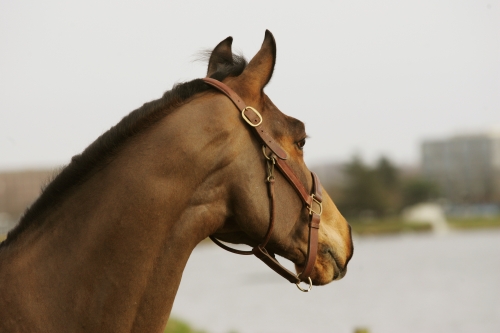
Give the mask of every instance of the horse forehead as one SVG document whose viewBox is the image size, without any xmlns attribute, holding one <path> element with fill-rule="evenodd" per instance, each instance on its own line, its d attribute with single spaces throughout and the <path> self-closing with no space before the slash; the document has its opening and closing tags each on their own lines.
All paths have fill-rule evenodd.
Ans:
<svg viewBox="0 0 500 333">
<path fill-rule="evenodd" d="M 273 122 L 272 126 L 274 130 L 282 135 L 289 136 L 296 140 L 303 139 L 306 135 L 306 128 L 303 122 L 293 117 L 287 115 L 283 113 L 277 108 L 276 108 L 273 117 Z"/>
<path fill-rule="evenodd" d="M 274 129 L 284 135 L 292 136 L 294 138 L 300 139 L 306 136 L 305 124 L 301 121 L 293 117 L 287 115 L 280 110 L 272 101 L 266 94 L 264 99 L 265 103 L 265 108 L 271 110 L 271 116 L 273 124 Z"/>
<path fill-rule="evenodd" d="M 305 124 L 301 121 L 295 118 L 290 116 L 286 116 L 289 127 L 288 126 L 291 135 L 298 138 L 303 138 L 306 134 Z"/>
</svg>

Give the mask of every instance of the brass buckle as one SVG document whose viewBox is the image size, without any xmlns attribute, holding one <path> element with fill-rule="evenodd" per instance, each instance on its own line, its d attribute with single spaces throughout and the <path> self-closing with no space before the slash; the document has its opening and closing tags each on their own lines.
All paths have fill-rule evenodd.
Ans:
<svg viewBox="0 0 500 333">
<path fill-rule="evenodd" d="M 259 126 L 262 123 L 263 119 L 259 112 L 254 108 L 250 106 L 246 106 L 242 111 L 241 113 L 243 118 L 250 126 L 255 127 Z M 248 109 L 249 109 L 253 111 L 260 119 L 258 123 L 256 124 L 252 123 L 247 117 L 244 112 L 247 110 Z"/>
<path fill-rule="evenodd" d="M 319 212 L 314 211 L 312 202 L 310 207 L 308 207 L 309 211 L 309 215 L 316 214 L 320 216 L 322 215 L 322 202 L 321 202 L 316 199 L 314 194 L 312 194 L 311 197 L 313 202 L 315 202 L 319 207 Z"/>
</svg>

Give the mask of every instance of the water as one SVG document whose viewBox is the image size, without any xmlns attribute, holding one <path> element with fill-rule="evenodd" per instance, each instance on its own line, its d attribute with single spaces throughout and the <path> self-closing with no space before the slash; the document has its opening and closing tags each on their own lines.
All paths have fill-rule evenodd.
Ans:
<svg viewBox="0 0 500 333">
<path fill-rule="evenodd" d="M 319 333 L 328 332 L 353 333 L 356 327 L 368 327 L 371 333 L 470 332 L 500 332 L 500 230 L 454 232 L 444 235 L 420 234 L 380 237 L 365 237 L 355 239 L 355 252 L 346 277 L 342 280 L 323 287 L 316 287 L 308 294 L 299 292 L 296 287 L 280 277 L 254 257 L 231 254 L 217 247 L 209 245 L 196 248 L 188 263 L 171 315 L 187 320 L 195 327 L 205 329 L 212 333 L 227 333 L 233 331 L 240 333 Z"/>
</svg>

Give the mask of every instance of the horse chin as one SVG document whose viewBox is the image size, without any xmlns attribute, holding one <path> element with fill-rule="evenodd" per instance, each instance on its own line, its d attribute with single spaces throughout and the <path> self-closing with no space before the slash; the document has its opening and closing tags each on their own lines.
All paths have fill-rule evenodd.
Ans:
<svg viewBox="0 0 500 333">
<path fill-rule="evenodd" d="M 347 269 L 340 269 L 334 257 L 329 250 L 324 253 L 318 253 L 315 265 L 310 276 L 313 285 L 325 285 L 335 280 L 340 280 L 345 276 Z M 304 267 L 296 264 L 295 266 L 297 273 L 301 272 Z"/>
</svg>

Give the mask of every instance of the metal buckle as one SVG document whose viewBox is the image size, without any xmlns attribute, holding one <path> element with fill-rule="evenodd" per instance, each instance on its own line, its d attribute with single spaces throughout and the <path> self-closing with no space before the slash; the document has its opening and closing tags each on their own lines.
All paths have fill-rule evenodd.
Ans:
<svg viewBox="0 0 500 333">
<path fill-rule="evenodd" d="M 255 127 L 259 126 L 262 123 L 263 119 L 259 112 L 254 108 L 250 106 L 246 106 L 242 111 L 241 113 L 243 118 L 250 126 Z M 247 117 L 244 112 L 247 110 L 248 109 L 249 109 L 253 111 L 260 119 L 258 123 L 256 124 L 252 123 Z"/>
<path fill-rule="evenodd" d="M 320 216 L 322 215 L 322 202 L 321 202 L 316 199 L 314 194 L 312 194 L 311 197 L 313 202 L 315 202 L 319 207 L 319 212 L 314 211 L 312 202 L 310 207 L 308 207 L 309 211 L 309 215 L 316 214 Z"/>
</svg>

